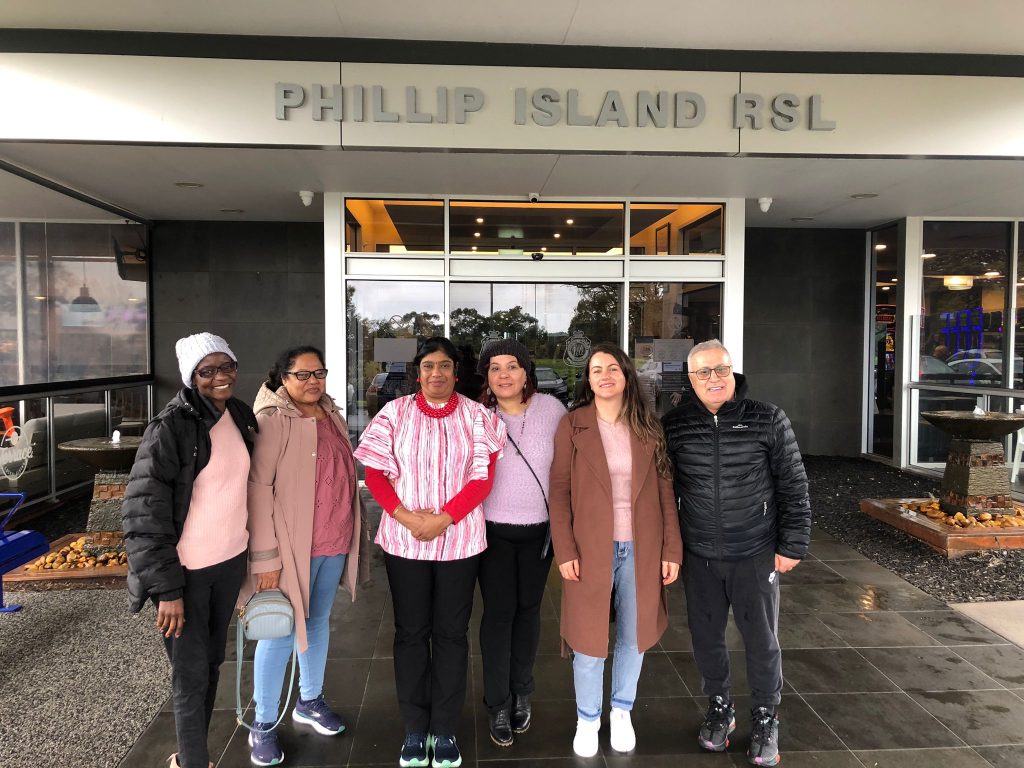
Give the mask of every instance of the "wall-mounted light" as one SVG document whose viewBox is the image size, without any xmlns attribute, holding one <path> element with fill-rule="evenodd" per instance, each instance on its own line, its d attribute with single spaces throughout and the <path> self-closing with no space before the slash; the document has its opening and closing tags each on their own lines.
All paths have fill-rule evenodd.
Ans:
<svg viewBox="0 0 1024 768">
<path fill-rule="evenodd" d="M 972 276 L 956 275 L 952 275 L 943 277 L 943 283 L 946 288 L 950 290 L 967 290 L 972 288 L 974 279 Z"/>
</svg>

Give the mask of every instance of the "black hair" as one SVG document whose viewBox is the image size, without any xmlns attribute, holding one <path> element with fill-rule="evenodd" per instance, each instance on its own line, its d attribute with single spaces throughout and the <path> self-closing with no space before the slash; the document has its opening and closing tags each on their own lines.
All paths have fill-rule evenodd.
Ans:
<svg viewBox="0 0 1024 768">
<path fill-rule="evenodd" d="M 457 349 L 454 345 L 448 338 L 440 336 L 436 336 L 426 339 L 420 347 L 413 361 L 414 367 L 418 369 L 423 358 L 430 354 L 440 351 L 447 355 L 457 366 L 460 362 L 462 357 Z"/>
<path fill-rule="evenodd" d="M 297 357 L 306 354 L 313 354 L 317 356 L 322 366 L 326 365 L 323 352 L 317 347 L 310 345 L 300 345 L 283 351 L 278 356 L 268 373 L 268 380 L 265 385 L 274 392 L 281 387 L 283 383 L 282 376 L 290 369 Z"/>
</svg>

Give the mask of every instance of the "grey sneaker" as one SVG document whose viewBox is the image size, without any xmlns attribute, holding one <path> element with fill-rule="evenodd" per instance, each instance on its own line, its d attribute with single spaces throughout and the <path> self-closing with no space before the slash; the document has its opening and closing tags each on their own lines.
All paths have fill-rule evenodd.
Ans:
<svg viewBox="0 0 1024 768">
<path fill-rule="evenodd" d="M 699 745 L 706 750 L 718 752 L 725 751 L 729 745 L 729 735 L 736 729 L 735 710 L 731 702 L 726 702 L 722 696 L 712 696 L 709 701 L 709 706 L 699 732 Z"/>
<path fill-rule="evenodd" d="M 763 706 L 752 710 L 752 729 L 751 742 L 747 754 L 749 762 L 754 765 L 763 766 L 774 766 L 780 763 L 780 757 L 778 745 L 778 717 Z"/>
<path fill-rule="evenodd" d="M 255 730 L 249 733 L 248 742 L 251 749 L 251 763 L 256 766 L 277 766 L 283 762 L 284 754 L 274 730 L 269 730 L 274 727 L 274 722 L 262 723 L 256 722 L 252 724 Z"/>
</svg>

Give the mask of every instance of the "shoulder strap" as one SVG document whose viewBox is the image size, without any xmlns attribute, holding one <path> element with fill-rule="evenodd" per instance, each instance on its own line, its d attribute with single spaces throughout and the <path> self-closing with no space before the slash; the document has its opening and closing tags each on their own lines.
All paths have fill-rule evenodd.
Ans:
<svg viewBox="0 0 1024 768">
<path fill-rule="evenodd" d="M 243 622 L 240 618 L 237 622 L 236 667 L 236 720 L 238 724 L 253 732 L 264 732 L 245 723 L 243 717 L 243 707 L 241 699 L 241 684 L 244 649 L 244 635 Z M 291 657 L 291 664 L 290 679 L 287 687 L 288 692 L 278 720 L 266 731 L 272 731 L 280 724 L 287 712 L 295 682 L 296 664 L 298 654 L 297 639 L 293 632 L 293 645 Z"/>
<path fill-rule="evenodd" d="M 506 437 L 515 449 L 517 453 L 524 462 L 537 483 L 542 495 L 549 518 L 550 516 L 550 509 L 548 500 L 543 486 L 538 476 L 512 436 L 511 432 L 506 429 Z M 546 559 L 550 550 L 551 543 L 550 522 L 547 528 L 544 542 L 542 546 L 541 559 Z"/>
</svg>

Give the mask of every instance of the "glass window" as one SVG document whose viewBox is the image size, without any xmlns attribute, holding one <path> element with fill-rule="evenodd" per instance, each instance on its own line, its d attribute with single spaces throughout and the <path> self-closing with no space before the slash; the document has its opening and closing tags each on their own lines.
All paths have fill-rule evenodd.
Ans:
<svg viewBox="0 0 1024 768">
<path fill-rule="evenodd" d="M 48 495 L 50 490 L 49 448 L 47 410 L 47 399 L 40 398 L 21 400 L 0 400 L 0 491 L 25 492 L 30 501 Z"/>
<path fill-rule="evenodd" d="M 631 203 L 630 208 L 630 254 L 635 255 L 667 255 L 720 254 L 724 253 L 723 228 L 723 206 L 710 204 Z"/>
<path fill-rule="evenodd" d="M 1007 298 L 1007 279 L 1010 249 L 1010 224 L 998 222 L 925 222 L 923 237 L 922 337 L 921 352 L 943 361 L 955 371 L 958 384 L 971 385 L 1002 386 L 1005 360 L 1004 347 L 1004 323 L 1008 317 Z"/>
<path fill-rule="evenodd" d="M 395 254 L 407 253 L 444 252 L 444 202 L 437 200 L 401 200 L 345 198 L 345 251 L 351 252 Z"/>
<path fill-rule="evenodd" d="M 1013 356 L 1013 387 L 1019 389 L 1024 387 L 1024 224 L 1018 224 L 1017 281 L 1012 294 L 1014 298 L 1013 320 L 1015 324 L 1015 336 Z"/>
<path fill-rule="evenodd" d="M 96 469 L 77 458 L 59 449 L 59 445 L 68 441 L 91 437 L 102 437 L 108 435 L 105 396 L 103 391 L 90 392 L 52 398 L 54 441 L 56 447 L 54 464 L 55 486 L 58 491 L 62 489 L 94 478 Z"/>
<path fill-rule="evenodd" d="M 429 337 L 444 334 L 444 285 L 440 282 L 351 280 L 346 283 L 346 306 L 348 334 L 346 398 L 348 402 L 348 422 L 354 440 L 380 408 L 390 400 L 412 393 L 415 379 L 411 364 L 420 343 Z"/>
<path fill-rule="evenodd" d="M 686 356 L 695 343 L 721 337 L 721 314 L 723 286 L 719 283 L 632 283 L 630 287 L 629 320 L 629 350 L 637 366 L 640 381 L 649 402 L 660 416 L 671 409 L 685 385 Z"/>
<path fill-rule="evenodd" d="M 486 338 L 513 338 L 519 340 L 530 350 L 537 376 L 539 389 L 567 402 L 573 399 L 581 382 L 582 367 L 592 345 L 603 341 L 620 342 L 621 332 L 622 285 L 609 283 L 580 284 L 570 283 L 452 283 L 450 287 L 451 337 L 456 346 L 467 345 L 477 357 Z"/>
<path fill-rule="evenodd" d="M 149 386 L 113 389 L 111 393 L 111 421 L 112 429 L 117 429 L 123 436 L 142 436 L 149 419 Z"/>
<path fill-rule="evenodd" d="M 622 255 L 624 239 L 624 205 L 620 203 L 494 202 L 454 202 L 450 203 L 450 240 L 452 254 L 520 255 L 527 253 L 543 253 L 547 255 Z"/>
<path fill-rule="evenodd" d="M 0 228 L 0 284 L 13 299 L 0 299 L 0 348 L 21 347 L 24 362 L 22 367 L 17 355 L 4 355 L 0 370 L 0 385 L 35 384 L 102 378 L 149 373 L 148 292 L 148 268 L 146 264 L 146 230 L 140 225 L 41 223 L 17 223 Z M 16 226 L 21 229 L 21 255 L 14 254 L 10 240 Z M 16 298 L 19 279 L 23 281 L 23 312 L 19 317 Z"/>
<path fill-rule="evenodd" d="M 871 349 L 872 373 L 871 391 L 873 395 L 870 447 L 872 453 L 889 458 L 893 457 L 894 437 L 894 402 L 896 369 L 897 323 L 900 293 L 897 272 L 898 255 L 900 248 L 899 227 L 892 226 L 871 232 L 871 250 L 872 270 L 874 278 L 873 337 Z"/>
</svg>

